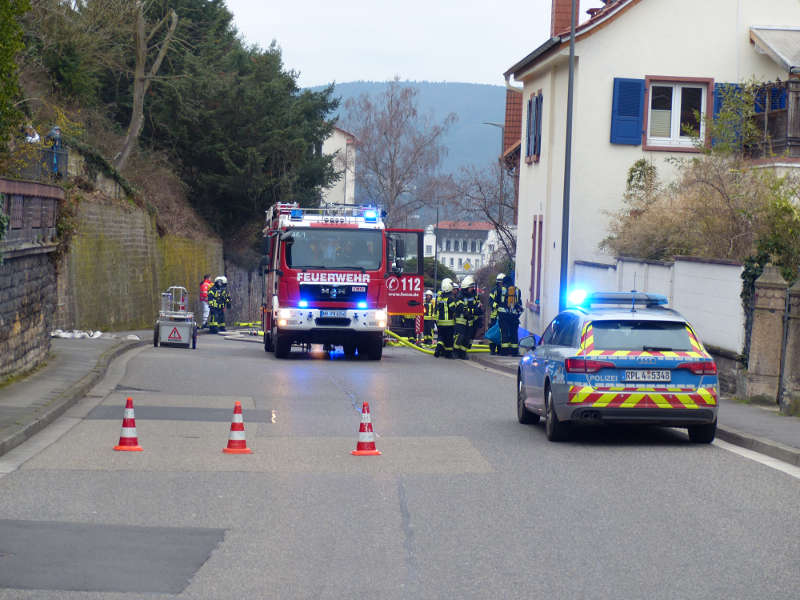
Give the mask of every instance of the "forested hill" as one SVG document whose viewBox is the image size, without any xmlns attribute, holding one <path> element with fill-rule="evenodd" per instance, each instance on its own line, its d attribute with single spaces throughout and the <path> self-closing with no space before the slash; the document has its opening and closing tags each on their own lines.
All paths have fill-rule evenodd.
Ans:
<svg viewBox="0 0 800 600">
<path fill-rule="evenodd" d="M 436 120 L 441 121 L 450 112 L 456 113 L 458 119 L 445 138 L 448 154 L 442 166 L 443 172 L 456 172 L 461 165 L 472 164 L 482 167 L 497 158 L 500 147 L 500 128 L 481 123 L 486 122 L 502 123 L 504 119 L 505 103 L 505 86 L 466 83 L 430 82 L 402 82 L 415 87 L 419 90 L 417 98 L 419 111 L 423 114 L 433 113 Z M 344 103 L 349 99 L 365 94 L 373 96 L 385 92 L 388 82 L 357 81 L 335 84 L 334 96 L 341 98 L 340 112 L 342 116 L 341 127 L 347 130 L 347 124 L 344 118 Z"/>
</svg>

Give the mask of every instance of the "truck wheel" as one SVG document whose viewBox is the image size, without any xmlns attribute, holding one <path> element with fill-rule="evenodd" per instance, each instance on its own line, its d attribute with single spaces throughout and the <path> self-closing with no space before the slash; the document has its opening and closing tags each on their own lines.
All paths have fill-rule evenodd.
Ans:
<svg viewBox="0 0 800 600">
<path fill-rule="evenodd" d="M 288 358 L 291 348 L 291 342 L 288 336 L 277 333 L 274 345 L 275 347 L 275 354 L 276 358 Z"/>
<path fill-rule="evenodd" d="M 363 345 L 366 346 L 366 355 L 369 360 L 381 360 L 383 347 L 383 337 L 381 333 L 377 335 L 373 336 Z"/>
<path fill-rule="evenodd" d="M 266 332 L 265 330 L 264 335 L 264 344 L 265 352 L 273 352 L 274 350 L 272 339 L 272 335 L 271 332 Z"/>
<path fill-rule="evenodd" d="M 159 327 L 157 323 L 154 327 L 154 335 L 153 339 L 154 347 L 158 347 L 159 345 Z"/>
<path fill-rule="evenodd" d="M 197 345 L 198 328 L 195 326 L 193 330 L 192 341 L 192 349 L 196 349 Z"/>
</svg>

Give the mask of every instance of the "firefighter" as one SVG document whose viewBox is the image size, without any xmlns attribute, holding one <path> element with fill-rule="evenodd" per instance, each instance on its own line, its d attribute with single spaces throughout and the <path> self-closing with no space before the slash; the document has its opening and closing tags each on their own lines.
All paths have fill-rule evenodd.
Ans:
<svg viewBox="0 0 800 600">
<path fill-rule="evenodd" d="M 447 358 L 453 358 L 454 313 L 456 306 L 456 301 L 453 297 L 453 284 L 451 279 L 447 278 L 442 283 L 439 297 L 436 303 L 436 320 L 438 335 L 437 345 L 434 354 L 435 357 L 444 356 Z"/>
<path fill-rule="evenodd" d="M 473 333 L 478 316 L 482 314 L 480 302 L 476 295 L 474 278 L 469 274 L 461 284 L 461 295 L 458 300 L 455 315 L 454 349 L 456 357 L 463 359 L 467 359 L 467 352 L 472 346 L 472 341 Z"/>
<path fill-rule="evenodd" d="M 227 278 L 224 276 L 218 276 L 215 280 L 214 284 L 208 292 L 208 296 L 210 311 L 210 318 L 208 324 L 210 333 L 215 333 L 226 330 L 225 321 L 224 310 L 232 305 L 230 295 L 227 289 Z"/>
<path fill-rule="evenodd" d="M 494 287 L 489 294 L 488 298 L 489 320 L 487 330 L 493 326 L 497 322 L 498 308 L 503 285 L 503 281 L 505 277 L 505 273 L 498 273 L 496 277 L 496 282 Z M 490 354 L 494 355 L 498 353 L 498 347 L 490 341 Z"/>
<path fill-rule="evenodd" d="M 513 280 L 510 275 L 506 275 L 503 280 L 500 299 L 498 303 L 498 316 L 501 333 L 501 345 L 500 354 L 514 356 L 518 355 L 518 339 L 519 317 L 522 312 L 521 296 L 518 288 L 513 285 Z"/>
<path fill-rule="evenodd" d="M 430 345 L 433 345 L 433 333 L 436 316 L 435 310 L 436 308 L 436 304 L 432 290 L 429 289 L 425 291 L 424 316 L 423 343 Z"/>
</svg>

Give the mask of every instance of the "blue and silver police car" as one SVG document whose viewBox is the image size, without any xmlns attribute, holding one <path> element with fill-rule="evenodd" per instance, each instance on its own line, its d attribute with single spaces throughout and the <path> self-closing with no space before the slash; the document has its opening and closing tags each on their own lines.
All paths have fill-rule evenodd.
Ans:
<svg viewBox="0 0 800 600">
<path fill-rule="evenodd" d="M 519 423 L 536 423 L 544 416 L 547 439 L 553 441 L 565 439 L 572 423 L 612 423 L 641 424 L 687 428 L 690 441 L 697 443 L 712 443 L 716 432 L 719 390 L 716 365 L 690 324 L 677 312 L 666 307 L 667 299 L 661 295 L 637 292 L 607 292 L 588 295 L 583 302 L 558 314 L 542 334 L 538 345 L 533 337 L 521 339 L 520 344 L 525 354 L 520 360 L 517 378 L 517 410 Z"/>
</svg>

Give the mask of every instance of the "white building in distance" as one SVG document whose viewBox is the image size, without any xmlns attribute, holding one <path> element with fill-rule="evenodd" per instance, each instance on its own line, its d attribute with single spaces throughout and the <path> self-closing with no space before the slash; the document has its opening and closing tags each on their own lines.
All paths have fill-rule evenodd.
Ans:
<svg viewBox="0 0 800 600">
<path fill-rule="evenodd" d="M 355 138 L 352 134 L 335 126 L 332 133 L 324 142 L 322 146 L 322 154 L 334 156 L 333 165 L 336 171 L 342 173 L 341 178 L 331 188 L 323 189 L 322 196 L 322 203 L 355 204 L 355 171 L 356 161 Z"/>
<path fill-rule="evenodd" d="M 488 222 L 442 221 L 438 223 L 438 231 L 435 225 L 430 225 L 425 229 L 424 244 L 424 257 L 437 257 L 439 262 L 453 270 L 460 279 L 491 263 L 493 255 L 499 248 L 499 242 L 497 234 L 492 224 Z"/>
</svg>

